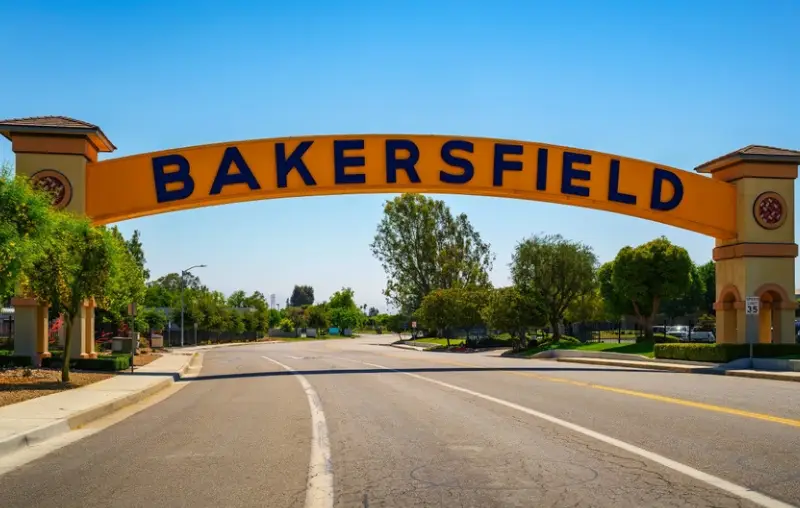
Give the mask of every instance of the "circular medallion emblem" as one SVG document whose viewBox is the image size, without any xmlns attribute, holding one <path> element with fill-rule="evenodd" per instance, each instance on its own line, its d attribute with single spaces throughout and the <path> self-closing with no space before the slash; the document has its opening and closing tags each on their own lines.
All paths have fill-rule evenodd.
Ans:
<svg viewBox="0 0 800 508">
<path fill-rule="evenodd" d="M 45 191 L 52 196 L 51 205 L 58 209 L 66 207 L 70 202 L 72 195 L 72 189 L 69 180 L 60 172 L 53 170 L 45 169 L 34 174 L 31 179 L 32 183 L 35 188 Z"/>
<path fill-rule="evenodd" d="M 787 213 L 787 208 L 785 200 L 778 194 L 774 192 L 764 192 L 755 199 L 753 212 L 756 222 L 762 227 L 766 229 L 777 229 L 785 222 Z"/>
</svg>

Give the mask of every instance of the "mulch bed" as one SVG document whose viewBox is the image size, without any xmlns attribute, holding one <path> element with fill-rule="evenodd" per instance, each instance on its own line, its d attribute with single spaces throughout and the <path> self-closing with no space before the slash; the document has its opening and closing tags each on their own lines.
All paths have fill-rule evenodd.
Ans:
<svg viewBox="0 0 800 508">
<path fill-rule="evenodd" d="M 91 384 L 112 377 L 114 373 L 75 371 L 70 372 L 70 384 L 61 384 L 61 370 L 53 369 L 10 368 L 0 370 L 0 407 L 11 404 Z"/>
</svg>

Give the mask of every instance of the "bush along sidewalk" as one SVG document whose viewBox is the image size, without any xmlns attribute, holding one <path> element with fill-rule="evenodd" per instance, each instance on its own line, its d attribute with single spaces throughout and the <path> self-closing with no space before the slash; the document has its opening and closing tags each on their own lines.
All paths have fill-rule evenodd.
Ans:
<svg viewBox="0 0 800 508">
<path fill-rule="evenodd" d="M 107 371 L 111 372 L 125 370 L 130 368 L 130 355 L 124 354 L 114 354 L 116 355 L 100 356 L 96 358 L 86 358 L 74 359 L 70 361 L 70 367 L 81 370 Z M 63 361 L 63 354 L 54 354 L 53 357 L 42 359 L 42 368 L 55 368 L 61 366 Z"/>
<path fill-rule="evenodd" d="M 726 363 L 743 358 L 748 358 L 750 354 L 750 344 L 656 344 L 654 350 L 655 359 L 664 359 L 683 360 L 718 363 Z M 753 356 L 757 358 L 778 358 L 787 356 L 800 355 L 800 344 L 779 344 L 759 343 L 753 345 Z"/>
</svg>

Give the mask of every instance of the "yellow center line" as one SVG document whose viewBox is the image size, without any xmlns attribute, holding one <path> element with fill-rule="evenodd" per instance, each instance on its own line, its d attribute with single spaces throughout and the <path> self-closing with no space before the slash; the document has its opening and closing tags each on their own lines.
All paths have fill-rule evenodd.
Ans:
<svg viewBox="0 0 800 508">
<path fill-rule="evenodd" d="M 709 411 L 760 420 L 800 428 L 800 420 L 781 417 L 722 406 L 698 402 L 683 399 L 644 392 L 579 381 L 529 372 L 498 370 L 500 372 L 533 378 L 546 381 L 564 383 L 582 387 L 595 389 L 667 403 Z M 445 365 L 478 368 L 487 368 L 484 366 L 448 361 L 444 361 L 427 358 L 424 361 Z M 406 357 L 392 355 L 381 355 L 401 359 L 409 359 Z"/>
</svg>

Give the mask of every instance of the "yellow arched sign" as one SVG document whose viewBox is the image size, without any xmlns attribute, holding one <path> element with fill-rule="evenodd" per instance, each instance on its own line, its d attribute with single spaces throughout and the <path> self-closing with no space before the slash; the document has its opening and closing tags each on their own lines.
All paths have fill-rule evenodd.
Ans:
<svg viewBox="0 0 800 508">
<path fill-rule="evenodd" d="M 492 139 L 422 135 L 348 135 L 299 137 L 256 140 L 191 147 L 107 160 L 87 165 L 86 214 L 100 224 L 160 213 L 235 202 L 285 197 L 365 193 L 394 193 L 405 192 L 467 194 L 514 198 L 573 205 L 626 214 L 725 239 L 736 236 L 736 191 L 732 184 L 657 164 L 597 152 L 543 144 Z"/>
</svg>

